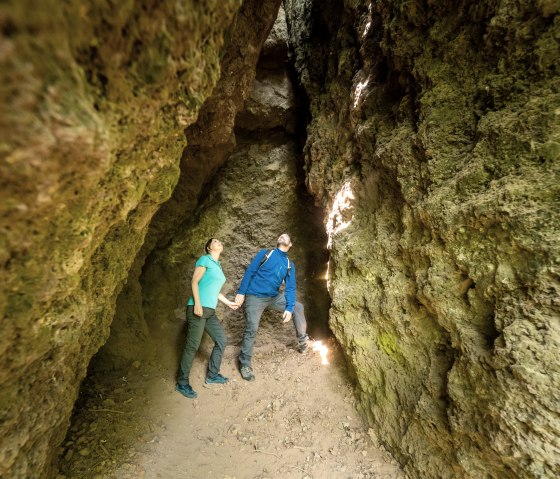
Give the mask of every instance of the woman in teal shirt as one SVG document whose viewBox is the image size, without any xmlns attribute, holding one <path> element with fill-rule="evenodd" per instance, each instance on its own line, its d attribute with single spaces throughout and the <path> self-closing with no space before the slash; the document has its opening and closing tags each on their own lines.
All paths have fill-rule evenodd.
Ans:
<svg viewBox="0 0 560 479">
<path fill-rule="evenodd" d="M 220 291 L 226 279 L 221 267 L 220 255 L 223 250 L 223 245 L 218 239 L 210 238 L 205 246 L 206 255 L 200 257 L 197 262 L 191 283 L 192 287 L 192 295 L 187 302 L 187 313 L 188 329 L 186 341 L 180 364 L 176 390 L 188 398 L 194 398 L 198 395 L 192 388 L 189 381 L 189 376 L 194 357 L 199 347 L 204 331 L 206 331 L 215 343 L 210 358 L 205 383 L 210 384 L 225 384 L 229 379 L 219 374 L 223 353 L 228 342 L 224 330 L 215 313 L 218 300 L 224 303 L 232 309 L 236 309 L 240 306 L 223 296 Z"/>
</svg>

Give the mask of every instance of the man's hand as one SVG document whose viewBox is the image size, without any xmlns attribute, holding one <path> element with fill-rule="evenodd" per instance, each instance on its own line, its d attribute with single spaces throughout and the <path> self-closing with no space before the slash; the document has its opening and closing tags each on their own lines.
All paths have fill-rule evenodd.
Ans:
<svg viewBox="0 0 560 479">
<path fill-rule="evenodd" d="M 239 294 L 237 294 L 235 298 L 235 303 L 239 306 L 241 306 L 243 304 L 245 297 L 245 295 Z"/>
<path fill-rule="evenodd" d="M 283 323 L 285 323 L 290 321 L 292 317 L 292 313 L 288 311 L 284 311 L 283 316 Z"/>
<path fill-rule="evenodd" d="M 195 304 L 194 307 L 194 315 L 201 317 L 202 317 L 203 313 L 203 309 L 201 305 L 199 304 Z"/>
</svg>

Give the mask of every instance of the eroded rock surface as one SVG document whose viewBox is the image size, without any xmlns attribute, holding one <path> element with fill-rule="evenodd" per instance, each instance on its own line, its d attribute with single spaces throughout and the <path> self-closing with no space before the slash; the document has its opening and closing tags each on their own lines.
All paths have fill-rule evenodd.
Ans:
<svg viewBox="0 0 560 479">
<path fill-rule="evenodd" d="M 560 26 L 557 2 L 344 2 L 286 1 L 286 8 L 294 61 L 309 99 L 312 118 L 305 151 L 307 183 L 316 200 L 328 208 L 325 219 L 331 250 L 329 286 L 332 297 L 331 327 L 343 346 L 356 375 L 363 411 L 411 476 L 421 478 L 552 478 L 558 476 L 560 423 L 558 414 L 559 378 L 559 214 L 560 99 L 558 69 Z"/>
<path fill-rule="evenodd" d="M 294 235 L 300 293 L 310 316 L 326 305 L 309 303 L 320 284 L 323 237 L 309 238 L 315 210 L 303 208 L 297 182 L 296 103 L 284 65 L 288 30 L 294 63 L 309 102 L 311 122 L 307 130 L 305 169 L 307 187 L 326 211 L 325 221 L 331 252 L 328 282 L 332 298 L 331 325 L 355 373 L 363 413 L 412 478 L 557 478 L 560 466 L 559 385 L 559 214 L 560 97 L 558 69 L 560 26 L 558 1 L 432 2 L 286 0 L 287 26 L 280 21 L 264 45 L 258 72 L 254 68 L 281 1 L 237 1 L 38 2 L 13 0 L 0 5 L 0 302 L 3 332 L 0 342 L 0 477 L 47 477 L 68 425 L 69 416 L 92 355 L 104 344 L 117 309 L 105 355 L 112 367 L 146 353 L 150 328 L 183 308 L 192 265 L 209 235 L 225 240 L 224 264 L 232 292 L 252 254 L 287 229 Z M 241 336 L 241 312 L 226 317 L 233 339 Z M 264 322 L 267 328 L 278 338 L 277 324 Z"/>
<path fill-rule="evenodd" d="M 209 4 L 189 1 L 157 2 L 147 1 L 111 3 L 103 2 L 3 1 L 0 14 L 1 37 L 0 42 L 0 139 L 0 303 L 2 310 L 0 385 L 0 477 L 45 477 L 68 425 L 70 413 L 91 357 L 107 339 L 116 299 L 157 207 L 169 198 L 179 176 L 179 160 L 185 144 L 183 129 L 195 121 L 200 107 L 212 91 L 220 75 L 219 61 L 224 36 L 241 3 L 236 0 Z"/>
</svg>

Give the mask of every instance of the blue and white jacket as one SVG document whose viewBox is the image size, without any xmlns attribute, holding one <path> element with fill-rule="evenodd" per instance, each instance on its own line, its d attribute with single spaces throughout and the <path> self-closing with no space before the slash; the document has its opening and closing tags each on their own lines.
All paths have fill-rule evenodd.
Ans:
<svg viewBox="0 0 560 479">
<path fill-rule="evenodd" d="M 237 293 L 244 295 L 253 295 L 259 297 L 274 297 L 279 293 L 279 289 L 284 279 L 286 283 L 285 287 L 286 311 L 293 312 L 296 300 L 296 276 L 295 265 L 288 258 L 287 253 L 276 248 L 272 253 L 267 261 L 259 268 L 259 266 L 269 250 L 265 249 L 259 251 L 247 268 Z M 290 265 L 291 269 L 288 276 L 288 265 Z"/>
</svg>

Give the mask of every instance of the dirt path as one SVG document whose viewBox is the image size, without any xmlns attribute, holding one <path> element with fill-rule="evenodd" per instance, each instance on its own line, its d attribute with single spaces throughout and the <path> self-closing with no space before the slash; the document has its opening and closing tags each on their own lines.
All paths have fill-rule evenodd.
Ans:
<svg viewBox="0 0 560 479">
<path fill-rule="evenodd" d="M 196 359 L 191 376 L 191 384 L 199 394 L 196 400 L 186 399 L 174 390 L 177 352 L 170 348 L 162 353 L 157 364 L 136 364 L 127 375 L 117 378 L 106 376 L 88 379 L 70 434 L 65 443 L 59 478 L 113 478 L 117 479 L 158 478 L 218 479 L 313 478 L 404 478 L 388 454 L 374 445 L 375 439 L 355 410 L 355 400 L 340 350 L 330 341 L 329 365 L 323 367 L 318 353 L 310 351 L 303 355 L 283 344 L 256 348 L 254 371 L 258 379 L 252 383 L 242 380 L 237 370 L 235 358 L 239 347 L 228 346 L 223 362 L 222 373 L 232 379 L 228 385 L 204 386 L 204 375 L 211 344 L 204 342 Z"/>
</svg>

